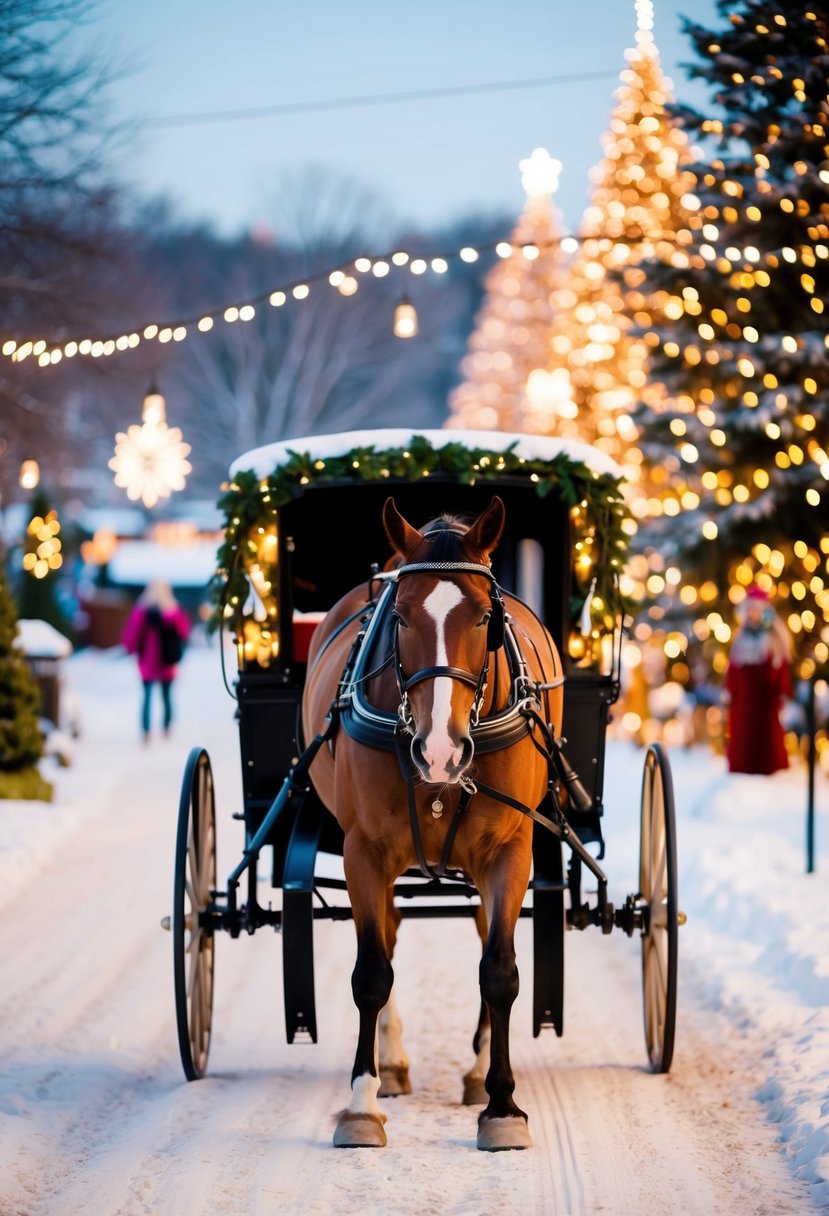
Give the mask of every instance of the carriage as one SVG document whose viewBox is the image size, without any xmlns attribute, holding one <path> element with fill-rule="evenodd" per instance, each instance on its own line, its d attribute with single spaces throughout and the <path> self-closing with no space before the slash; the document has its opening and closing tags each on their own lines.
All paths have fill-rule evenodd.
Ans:
<svg viewBox="0 0 829 1216">
<path fill-rule="evenodd" d="M 237 656 L 235 687 L 242 767 L 244 844 L 240 861 L 222 886 L 217 883 L 214 780 L 207 751 L 195 747 L 186 762 L 179 808 L 172 915 L 163 922 L 173 935 L 176 1022 L 183 1070 L 190 1081 L 205 1075 L 210 1047 L 215 940 L 222 932 L 234 937 L 268 926 L 281 932 L 287 1040 L 316 1040 L 313 934 L 315 920 L 352 917 L 341 868 L 327 863 L 343 854 L 343 830 L 319 798 L 309 774 L 319 750 L 332 752 L 345 726 L 366 748 L 390 748 L 389 737 L 406 726 L 404 691 L 399 716 L 376 711 L 357 695 L 383 648 L 380 607 L 398 581 L 383 528 L 383 503 L 392 496 L 401 516 L 421 522 L 447 512 L 474 518 L 498 495 L 506 520 L 489 579 L 488 651 L 503 646 L 504 599 L 544 622 L 564 662 L 562 678 L 537 687 L 565 686 L 561 732 L 541 729 L 548 756 L 551 800 L 539 808 L 522 806 L 506 792 L 500 800 L 532 816 L 532 875 L 519 915 L 533 918 L 533 1034 L 547 1027 L 563 1034 L 564 931 L 592 928 L 641 936 L 645 1038 L 651 1070 L 666 1073 L 671 1066 L 676 1020 L 678 911 L 673 793 L 668 758 L 658 743 L 645 754 L 641 802 L 640 866 L 636 889 L 616 908 L 608 899 L 602 828 L 605 740 L 611 707 L 619 696 L 623 602 L 619 588 L 628 528 L 618 466 L 589 445 L 549 438 L 487 432 L 379 430 L 300 439 L 261 447 L 235 461 L 222 501 L 228 523 L 214 587 L 216 625 L 232 634 Z M 360 579 L 366 590 L 359 608 L 333 631 L 357 630 L 324 725 L 315 738 L 306 737 L 300 713 L 317 622 Z M 396 918 L 479 916 L 481 899 L 469 875 L 447 864 L 451 840 L 438 866 L 424 857 L 394 880 Z M 258 895 L 265 846 L 274 894 L 264 907 Z M 441 675 L 472 682 L 454 667 L 432 667 L 417 677 Z M 493 641 L 492 612 L 501 613 L 501 634 Z M 431 814 L 440 817 L 443 803 L 436 796 Z"/>
</svg>

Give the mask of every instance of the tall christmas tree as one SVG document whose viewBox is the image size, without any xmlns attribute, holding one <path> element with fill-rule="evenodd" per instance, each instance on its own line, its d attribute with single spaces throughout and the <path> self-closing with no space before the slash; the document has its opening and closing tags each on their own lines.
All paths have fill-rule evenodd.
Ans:
<svg viewBox="0 0 829 1216">
<path fill-rule="evenodd" d="M 648 345 L 633 329 L 656 322 L 666 301 L 662 297 L 648 298 L 642 291 L 643 276 L 638 264 L 645 258 L 657 257 L 669 264 L 687 265 L 686 250 L 691 241 L 688 204 L 693 205 L 694 176 L 687 171 L 691 158 L 687 137 L 665 110 L 671 98 L 671 84 L 663 74 L 652 31 L 654 9 L 650 0 L 637 0 L 638 28 L 635 47 L 626 53 L 628 67 L 623 71 L 607 133 L 603 139 L 604 157 L 593 172 L 593 191 L 580 228 L 580 246 L 568 275 L 574 306 L 559 313 L 551 341 L 551 370 L 568 369 L 578 416 L 569 424 L 568 431 L 610 453 L 624 467 L 631 484 L 634 509 L 641 462 L 631 411 L 639 398 L 658 401 L 661 386 L 646 379 Z"/>
<path fill-rule="evenodd" d="M 561 291 L 568 254 L 562 249 L 563 227 L 552 200 L 562 166 L 543 149 L 536 149 L 531 157 L 521 162 L 522 180 L 529 197 L 509 242 L 504 242 L 497 250 L 500 259 L 485 278 L 486 295 L 461 366 L 466 378 L 450 396 L 449 426 L 501 430 L 550 431 L 549 420 L 558 410 L 572 411 L 569 386 L 561 377 L 550 379 L 547 368 L 550 331 Z M 534 404 L 527 414 L 527 383 L 535 386 Z"/>
<path fill-rule="evenodd" d="M 666 559 L 674 575 L 674 591 L 651 608 L 652 621 L 674 620 L 684 635 L 704 642 L 720 670 L 726 661 L 713 644 L 729 642 L 733 610 L 753 581 L 773 596 L 796 641 L 799 673 L 806 678 L 829 659 L 829 367 L 826 313 L 829 290 L 829 98 L 827 94 L 827 15 L 825 7 L 787 0 L 718 0 L 724 28 L 713 32 L 688 21 L 685 27 L 700 61 L 691 74 L 710 83 L 717 114 L 706 116 L 688 107 L 678 110 L 682 126 L 711 149 L 711 160 L 695 167 L 700 208 L 693 222 L 694 241 L 687 269 L 662 259 L 648 265 L 645 289 L 667 293 L 666 322 L 643 333 L 653 350 L 652 373 L 665 384 L 671 400 L 668 408 L 643 407 L 637 416 L 643 450 L 653 466 L 666 469 L 671 483 L 651 499 L 653 517 L 643 530 L 652 591 L 662 584 Z"/>
<path fill-rule="evenodd" d="M 47 800 L 51 797 L 51 787 L 42 778 L 35 765 L 43 751 L 43 741 L 38 722 L 39 694 L 23 654 L 16 644 L 17 618 L 15 606 L 7 585 L 2 561 L 0 561 L 0 798 L 33 798 Z"/>
</svg>

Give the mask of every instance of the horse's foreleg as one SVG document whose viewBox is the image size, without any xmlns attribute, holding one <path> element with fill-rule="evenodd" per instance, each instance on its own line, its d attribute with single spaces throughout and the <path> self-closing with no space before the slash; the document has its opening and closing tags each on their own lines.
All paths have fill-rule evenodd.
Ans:
<svg viewBox="0 0 829 1216">
<path fill-rule="evenodd" d="M 463 1105 L 487 1105 L 488 1095 L 485 1086 L 485 1079 L 490 1067 L 490 1051 L 491 1033 L 489 1012 L 486 1002 L 481 1001 L 478 1023 L 472 1044 L 476 1059 L 473 1066 L 463 1077 Z M 486 945 L 488 933 L 485 909 L 481 906 L 476 910 L 475 920 L 482 947 Z"/>
<path fill-rule="evenodd" d="M 380 1084 L 379 1097 L 397 1096 L 411 1093 L 411 1084 L 409 1076 L 409 1060 L 402 1041 L 402 1022 L 398 1011 L 393 987 L 387 1003 L 380 1012 L 378 1026 L 378 1053 Z M 393 902 L 393 887 L 387 892 L 386 907 L 386 944 L 390 957 L 393 957 L 401 914 Z"/>
<path fill-rule="evenodd" d="M 484 1084 L 490 1101 L 479 1117 L 477 1146 L 485 1150 L 517 1149 L 531 1147 L 526 1115 L 513 1101 L 514 1081 L 509 1050 L 510 1012 L 520 987 L 514 945 L 514 932 L 529 877 L 530 845 L 520 837 L 503 847 L 497 859 L 486 875 L 481 889 L 489 921 L 489 931 L 480 966 L 481 995 L 489 1010 L 491 1022 L 490 1064 Z"/>
<path fill-rule="evenodd" d="M 346 878 L 354 916 L 358 943 L 357 959 L 352 975 L 352 994 L 359 1013 L 359 1032 L 352 1078 L 352 1096 L 349 1105 L 339 1116 L 334 1135 L 334 1147 L 381 1147 L 386 1144 L 385 1119 L 377 1100 L 380 1087 L 377 1058 L 377 1029 L 380 1010 L 387 1004 L 393 983 L 393 973 L 385 938 L 385 916 L 386 882 L 376 871 L 367 849 L 351 846 L 347 835 L 344 853 Z"/>
</svg>

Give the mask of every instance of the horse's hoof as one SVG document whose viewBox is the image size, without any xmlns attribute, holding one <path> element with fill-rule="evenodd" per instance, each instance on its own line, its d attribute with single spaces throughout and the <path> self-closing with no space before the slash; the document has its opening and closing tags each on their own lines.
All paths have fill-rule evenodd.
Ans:
<svg viewBox="0 0 829 1216">
<path fill-rule="evenodd" d="M 480 1120 L 477 1137 L 477 1149 L 485 1151 L 498 1151 L 528 1149 L 532 1147 L 532 1140 L 529 1132 L 527 1119 L 523 1116 L 510 1116 L 501 1118 L 485 1118 Z"/>
<path fill-rule="evenodd" d="M 407 1065 L 393 1065 L 385 1066 L 381 1065 L 379 1069 L 380 1086 L 378 1097 L 394 1097 L 412 1093 L 412 1088 Z"/>
<path fill-rule="evenodd" d="M 468 1074 L 463 1077 L 464 1088 L 462 1101 L 463 1105 L 486 1105 L 490 1099 L 485 1087 L 484 1080 L 479 1077 L 473 1077 Z"/>
<path fill-rule="evenodd" d="M 339 1116 L 333 1139 L 333 1146 L 339 1148 L 369 1148 L 386 1147 L 387 1139 L 383 1124 L 384 1117 L 367 1113 L 354 1113 L 345 1111 Z"/>
</svg>

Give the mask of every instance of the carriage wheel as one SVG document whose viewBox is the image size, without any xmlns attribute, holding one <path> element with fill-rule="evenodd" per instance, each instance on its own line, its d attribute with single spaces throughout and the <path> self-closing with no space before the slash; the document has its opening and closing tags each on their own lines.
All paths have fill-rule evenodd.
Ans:
<svg viewBox="0 0 829 1216">
<path fill-rule="evenodd" d="M 667 755 L 661 745 L 655 743 L 650 746 L 646 755 L 642 786 L 639 889 L 641 900 L 647 911 L 642 941 L 644 1020 L 646 1043 L 653 1072 L 666 1073 L 670 1070 L 674 1046 L 677 996 L 677 958 L 679 917 L 677 895 L 676 833 L 672 779 Z"/>
<path fill-rule="evenodd" d="M 183 778 L 179 811 L 175 865 L 173 911 L 171 921 L 174 955 L 174 979 L 177 1029 L 183 1069 L 188 1080 L 201 1078 L 206 1070 L 211 1034 L 214 975 L 214 937 L 205 929 L 201 918 L 211 900 L 216 881 L 215 799 L 212 772 L 207 751 L 195 747 L 189 754 Z"/>
</svg>

